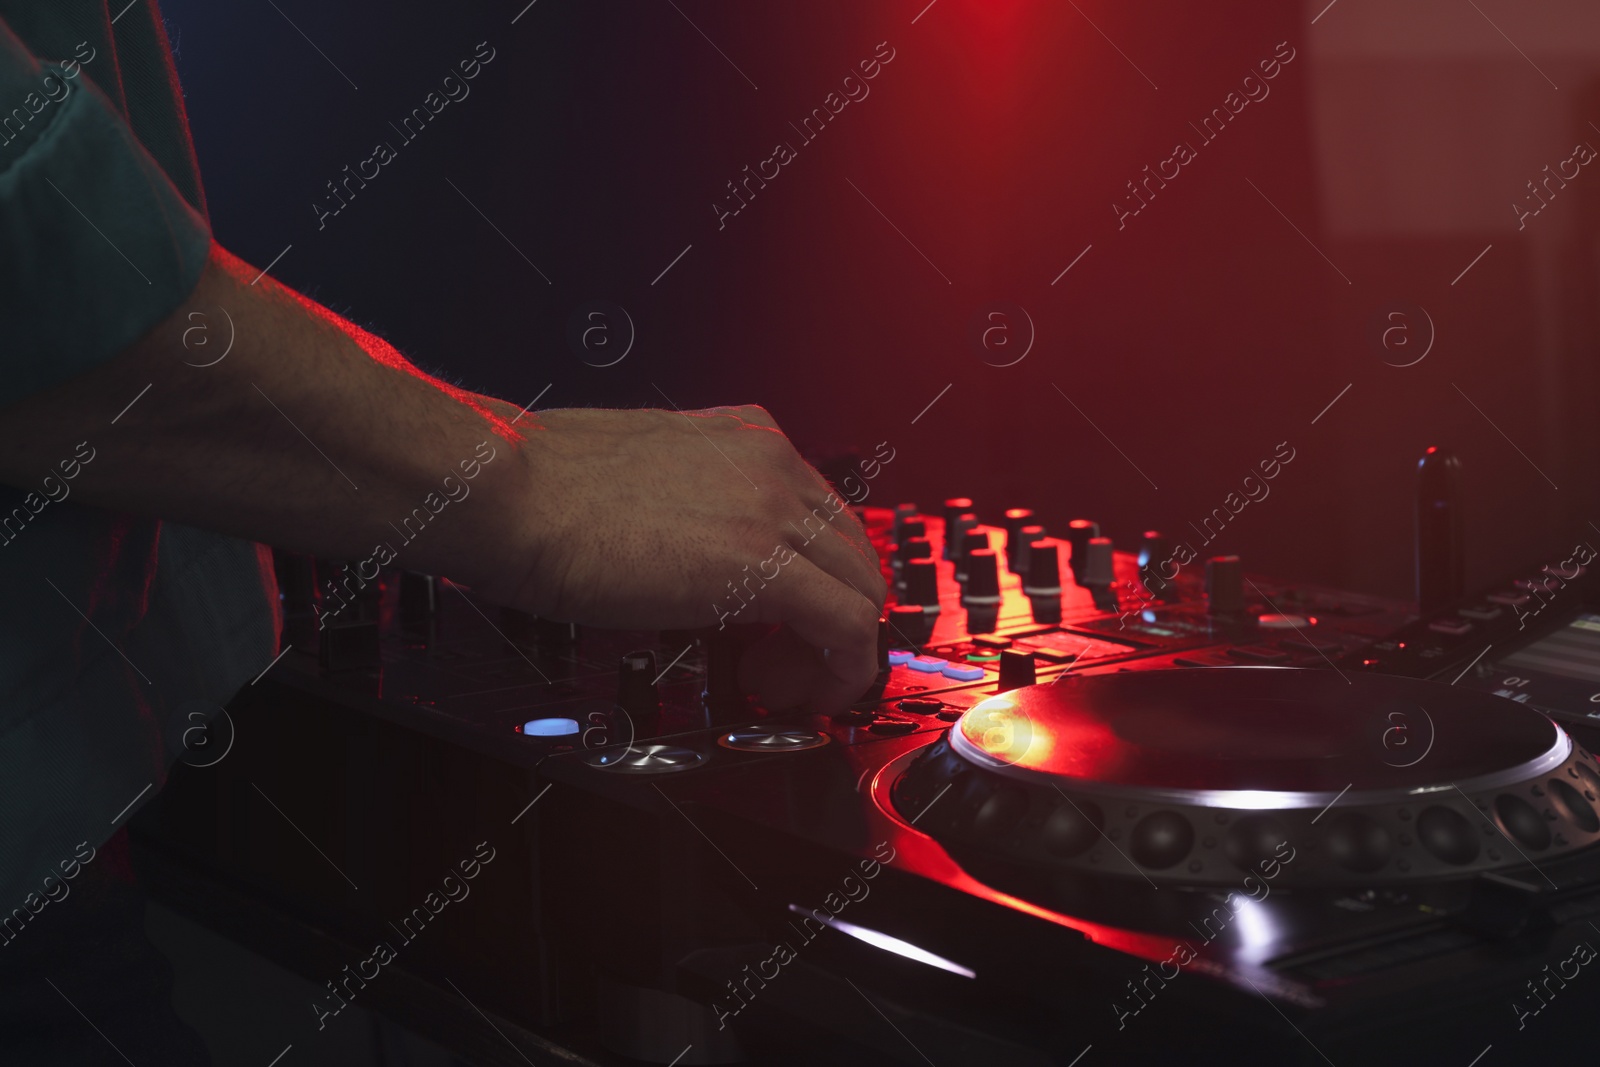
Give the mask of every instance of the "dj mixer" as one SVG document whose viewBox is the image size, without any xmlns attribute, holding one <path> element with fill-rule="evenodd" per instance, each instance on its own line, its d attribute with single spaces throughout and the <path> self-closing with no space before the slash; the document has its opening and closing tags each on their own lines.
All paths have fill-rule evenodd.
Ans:
<svg viewBox="0 0 1600 1067">
<path fill-rule="evenodd" d="M 443 579 L 393 572 L 328 628 L 316 628 L 317 585 L 335 572 L 327 562 L 279 558 L 288 655 L 230 706 L 227 758 L 188 761 L 137 826 L 140 854 L 158 893 L 327 988 L 296 1025 L 307 1047 L 348 1002 L 381 1009 L 483 1063 L 1031 1064 L 1196 1063 L 1517 1063 L 1578 1048 L 1600 917 L 1600 770 L 1591 754 L 1600 721 L 1600 601 L 1583 544 L 1484 590 L 1461 589 L 1452 530 L 1419 523 L 1420 606 L 1252 575 L 1231 555 L 1181 562 L 1157 531 L 1123 552 L 1082 519 L 1051 537 L 1026 508 L 984 514 L 959 497 L 933 507 L 860 508 L 890 589 L 876 683 L 852 708 L 824 717 L 761 707 L 738 687 L 738 658 L 759 631 L 607 632 L 497 609 Z"/>
</svg>

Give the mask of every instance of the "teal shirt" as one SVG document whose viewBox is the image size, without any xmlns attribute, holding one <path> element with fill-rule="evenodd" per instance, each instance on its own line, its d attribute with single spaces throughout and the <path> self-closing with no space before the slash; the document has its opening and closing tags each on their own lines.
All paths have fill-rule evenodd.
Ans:
<svg viewBox="0 0 1600 1067">
<path fill-rule="evenodd" d="M 18 908 L 42 911 L 46 880 L 82 841 L 99 845 L 159 790 L 191 731 L 271 663 L 276 654 L 277 602 L 269 552 L 262 546 L 200 530 L 78 504 L 71 479 L 98 456 L 118 448 L 117 411 L 107 411 L 82 444 L 36 485 L 0 486 L 0 924 Z M 167 41 L 154 0 L 116 0 L 0 0 L 0 414 L 117 354 L 173 312 L 196 286 L 211 245 L 202 189 Z"/>
</svg>

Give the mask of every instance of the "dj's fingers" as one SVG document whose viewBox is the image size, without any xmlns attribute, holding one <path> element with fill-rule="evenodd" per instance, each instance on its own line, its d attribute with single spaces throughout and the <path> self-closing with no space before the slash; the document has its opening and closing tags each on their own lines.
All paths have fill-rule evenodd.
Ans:
<svg viewBox="0 0 1600 1067">
<path fill-rule="evenodd" d="M 813 650 L 824 669 L 809 697 L 816 710 L 838 710 L 860 698 L 876 676 L 876 661 L 878 608 L 859 592 L 801 556 L 789 561 L 779 576 L 757 596 L 760 621 L 782 623 Z"/>
<path fill-rule="evenodd" d="M 826 525 L 814 513 L 805 520 L 804 531 L 791 524 L 785 532 L 790 533 L 789 544 L 803 557 L 851 589 L 878 612 L 882 611 L 887 595 L 886 584 L 875 554 L 870 557 L 862 552 L 837 525 L 837 517 Z M 828 515 L 827 509 L 821 509 L 821 515 Z"/>
</svg>

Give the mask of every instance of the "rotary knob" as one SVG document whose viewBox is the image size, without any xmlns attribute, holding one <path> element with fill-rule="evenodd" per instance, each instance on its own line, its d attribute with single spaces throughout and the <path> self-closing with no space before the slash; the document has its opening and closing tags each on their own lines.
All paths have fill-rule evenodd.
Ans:
<svg viewBox="0 0 1600 1067">
<path fill-rule="evenodd" d="M 1012 547 L 1008 542 L 1008 566 L 1014 574 L 1023 575 L 1027 573 L 1030 557 L 1029 546 L 1034 542 L 1045 538 L 1045 529 L 1042 525 L 1032 524 L 1020 528 L 1016 537 L 1015 554 L 1011 552 Z"/>
<path fill-rule="evenodd" d="M 965 534 L 980 525 L 976 515 L 969 511 L 960 514 L 946 524 L 944 548 L 944 557 L 951 560 L 958 559 Z"/>
<path fill-rule="evenodd" d="M 930 559 L 912 559 L 907 561 L 902 572 L 905 585 L 903 603 L 919 605 L 928 610 L 937 611 L 939 603 L 939 596 L 936 561 Z"/>
<path fill-rule="evenodd" d="M 1031 597 L 1057 597 L 1061 595 L 1059 541 L 1048 537 L 1029 544 L 1029 559 L 1024 586 L 1024 593 Z"/>
<path fill-rule="evenodd" d="M 900 542 L 896 547 L 894 563 L 895 568 L 903 570 L 905 563 L 913 559 L 924 559 L 931 558 L 931 545 L 925 537 L 910 537 Z"/>
<path fill-rule="evenodd" d="M 1086 541 L 1082 565 L 1079 570 L 1078 575 L 1080 584 L 1091 587 L 1108 587 L 1114 582 L 1114 562 L 1113 543 L 1110 538 L 1096 537 Z"/>
<path fill-rule="evenodd" d="M 973 508 L 973 501 L 969 498 L 961 497 L 947 499 L 943 502 L 941 515 L 947 524 L 963 513 L 971 512 Z"/>
<path fill-rule="evenodd" d="M 988 528 L 979 526 L 969 530 L 963 535 L 955 561 L 955 575 L 958 581 L 965 581 L 967 577 L 967 557 L 975 551 L 992 549 Z"/>
<path fill-rule="evenodd" d="M 1067 542 L 1070 546 L 1069 564 L 1074 575 L 1081 583 L 1083 570 L 1082 565 L 1085 557 L 1087 543 L 1092 539 L 1100 536 L 1100 527 L 1095 521 L 1084 519 L 1075 519 L 1070 522 L 1068 527 Z"/>
<path fill-rule="evenodd" d="M 899 543 L 912 538 L 926 538 L 926 523 L 924 518 L 918 514 L 907 519 L 899 524 L 896 539 Z"/>
<path fill-rule="evenodd" d="M 977 548 L 964 557 L 967 570 L 967 581 L 961 597 L 963 605 L 984 607 L 998 605 L 1001 601 L 997 554 L 992 548 Z"/>
<path fill-rule="evenodd" d="M 917 506 L 913 503 L 901 503 L 896 505 L 893 514 L 893 522 L 892 529 L 894 538 L 898 541 L 903 537 L 903 526 L 906 521 L 918 514 Z"/>
<path fill-rule="evenodd" d="M 1023 554 L 1024 543 L 1020 539 L 1021 530 L 1025 527 L 1036 523 L 1036 517 L 1032 509 L 1020 508 L 1012 508 L 1004 512 L 1002 526 L 1005 532 L 1005 544 L 1007 565 L 1008 569 L 1015 571 L 1018 557 Z"/>
</svg>

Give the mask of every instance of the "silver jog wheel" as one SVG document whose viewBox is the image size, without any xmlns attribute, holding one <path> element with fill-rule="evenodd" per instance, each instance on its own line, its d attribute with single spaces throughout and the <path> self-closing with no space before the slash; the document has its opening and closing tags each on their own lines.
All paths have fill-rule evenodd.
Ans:
<svg viewBox="0 0 1600 1067">
<path fill-rule="evenodd" d="M 771 724 L 758 724 L 737 729 L 718 737 L 718 744 L 732 750 L 750 752 L 799 752 L 821 747 L 829 742 L 829 736 L 802 727 Z"/>
<path fill-rule="evenodd" d="M 659 774 L 690 770 L 707 762 L 708 758 L 704 753 L 687 747 L 664 744 L 648 744 L 628 747 L 619 751 L 603 751 L 587 761 L 592 765 L 620 774 Z"/>
</svg>

